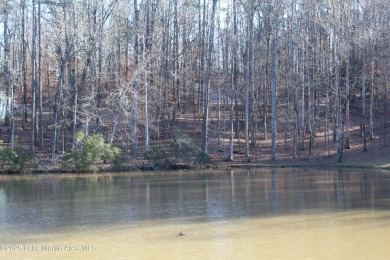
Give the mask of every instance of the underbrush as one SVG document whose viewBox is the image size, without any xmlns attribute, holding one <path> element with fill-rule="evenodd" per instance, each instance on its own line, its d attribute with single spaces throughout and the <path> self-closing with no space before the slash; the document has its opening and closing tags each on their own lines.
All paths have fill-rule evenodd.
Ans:
<svg viewBox="0 0 390 260">
<path fill-rule="evenodd" d="M 167 149 L 166 147 L 162 147 L 158 145 L 153 145 L 150 150 L 146 154 L 146 159 L 151 163 L 143 168 L 154 169 L 187 169 L 195 167 L 196 164 L 204 164 L 212 162 L 209 155 L 203 152 L 193 140 L 186 134 L 176 131 L 174 134 L 174 141 L 171 146 Z"/>
<path fill-rule="evenodd" d="M 0 143 L 0 164 L 1 168 L 7 169 L 11 172 L 26 174 L 26 173 L 30 173 L 31 171 L 30 163 L 34 160 L 34 157 L 31 153 L 27 152 L 21 152 L 14 149 L 12 149 L 6 148 L 1 145 L 3 143 Z"/>
<path fill-rule="evenodd" d="M 62 164 L 63 169 L 71 170 L 75 170 L 79 172 L 88 171 L 96 172 L 100 169 L 95 165 L 99 162 L 105 163 L 110 163 L 113 167 L 120 168 L 122 165 L 121 150 L 106 143 L 102 135 L 92 135 L 85 138 L 83 132 L 76 132 L 76 148 L 70 152 L 66 154 L 61 158 Z"/>
</svg>

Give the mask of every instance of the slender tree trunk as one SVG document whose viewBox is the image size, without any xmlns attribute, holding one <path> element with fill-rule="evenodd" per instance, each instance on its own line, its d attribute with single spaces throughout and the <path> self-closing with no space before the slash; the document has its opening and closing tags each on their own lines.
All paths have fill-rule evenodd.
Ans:
<svg viewBox="0 0 390 260">
<path fill-rule="evenodd" d="M 340 41 L 338 32 L 336 38 L 336 41 L 334 49 L 335 55 L 334 53 L 335 59 L 335 95 L 336 101 L 335 99 L 336 117 L 336 131 L 337 153 L 337 162 L 341 162 L 342 160 L 342 143 L 340 133 L 340 68 L 339 41 Z"/>
<path fill-rule="evenodd" d="M 76 86 L 75 89 L 74 98 L 73 107 L 72 124 L 71 123 L 72 131 L 72 150 L 75 149 L 76 141 L 75 136 L 76 132 L 77 118 L 77 110 L 78 96 Z"/>
<path fill-rule="evenodd" d="M 366 82 L 365 65 L 365 54 L 363 49 L 362 58 L 362 78 L 361 76 L 362 83 L 361 102 L 362 107 L 361 124 L 361 134 L 363 138 L 363 152 L 366 152 L 367 150 L 366 139 L 366 121 L 365 123 L 366 117 L 366 85 L 365 80 Z"/>
<path fill-rule="evenodd" d="M 198 4 L 199 8 L 198 9 L 199 29 L 199 33 L 201 36 L 199 39 L 199 46 L 200 56 L 199 65 L 198 78 L 199 82 L 198 93 L 198 102 L 197 100 L 198 108 L 198 113 L 200 113 L 202 108 L 201 104 L 203 100 L 204 96 L 204 77 L 205 77 L 204 73 L 205 51 L 204 52 L 205 46 L 204 48 L 205 44 L 206 18 L 206 0 L 203 1 L 203 15 L 201 15 L 201 2 L 202 1 L 198 0 Z"/>
<path fill-rule="evenodd" d="M 11 103 L 10 120 L 10 134 L 11 132 L 10 139 L 10 144 L 11 150 L 14 150 L 16 145 L 15 140 L 15 124 L 14 115 L 15 99 L 14 90 L 14 86 L 12 83 L 11 88 Z"/>
<path fill-rule="evenodd" d="M 39 0 L 38 3 L 38 15 L 37 19 L 38 25 L 38 66 L 37 85 L 39 93 L 39 98 L 38 115 L 37 141 L 39 141 L 39 149 L 42 150 L 44 146 L 43 139 L 43 102 L 42 75 L 42 45 L 41 36 L 42 32 L 41 19 L 41 1 Z"/>
<path fill-rule="evenodd" d="M 371 64 L 371 80 L 370 99 L 370 109 L 369 113 L 370 113 L 369 117 L 370 131 L 370 140 L 373 140 L 374 138 L 374 112 L 373 114 L 374 106 L 374 85 L 375 61 L 372 61 Z"/>
<path fill-rule="evenodd" d="M 26 124 L 28 120 L 27 107 L 27 51 L 25 35 L 25 26 L 26 20 L 25 16 L 26 4 L 26 0 L 22 0 L 21 2 L 22 14 L 21 37 L 22 45 L 22 58 L 21 56 L 22 62 L 22 102 L 23 106 L 22 115 L 22 126 L 24 130 L 25 128 L 25 124 Z"/>
<path fill-rule="evenodd" d="M 135 14 L 134 21 L 135 32 L 134 34 L 135 38 L 134 51 L 134 55 L 135 71 L 136 75 L 134 79 L 133 86 L 132 112 L 131 131 L 132 131 L 131 136 L 131 150 L 132 154 L 136 154 L 137 150 L 138 143 L 137 136 L 137 132 L 138 110 L 138 90 L 139 78 L 138 74 L 139 58 L 139 12 L 137 0 L 134 0 L 134 10 Z"/>
<path fill-rule="evenodd" d="M 277 46 L 276 37 L 276 23 L 274 20 L 273 25 L 273 30 L 271 46 L 272 63 L 271 82 L 271 99 L 272 121 L 272 143 L 271 156 L 272 160 L 276 160 L 276 151 L 277 129 L 277 94 L 276 69 L 277 55 L 276 50 Z"/>
<path fill-rule="evenodd" d="M 289 61 L 290 60 L 286 60 L 284 66 L 285 71 L 284 76 L 286 80 L 287 88 L 287 95 L 286 93 L 287 101 L 286 110 L 284 126 L 284 150 L 287 151 L 288 149 L 287 141 L 288 137 L 289 128 L 290 112 L 290 95 L 292 80 L 292 71 L 291 69 L 292 67 Z M 288 58 L 291 54 L 290 51 L 290 35 L 286 36 L 288 37 L 287 43 L 286 45 Z"/>
<path fill-rule="evenodd" d="M 172 56 L 174 57 L 178 57 L 179 55 L 179 35 L 178 14 L 178 1 L 174 0 L 174 4 L 173 25 L 173 41 Z M 176 124 L 176 116 L 179 109 L 180 103 L 179 96 L 180 88 L 180 84 L 179 77 L 175 76 L 172 81 L 173 91 L 173 98 L 172 119 L 172 125 Z M 179 74 L 179 58 L 176 58 L 173 65 L 173 73 L 177 75 Z"/>
<path fill-rule="evenodd" d="M 209 44 L 208 47 L 208 56 L 206 73 L 205 77 L 204 104 L 203 108 L 204 110 L 203 118 L 202 135 L 202 151 L 207 154 L 208 152 L 208 123 L 209 99 L 209 95 L 210 81 L 212 65 L 212 55 L 214 44 L 214 36 L 215 12 L 216 8 L 217 0 L 213 0 L 211 17 L 210 20 Z"/>
<path fill-rule="evenodd" d="M 325 142 L 327 149 L 328 153 L 328 157 L 330 157 L 330 142 L 329 125 L 330 109 L 329 88 L 330 87 L 327 87 L 326 92 L 326 108 L 325 125 L 325 135 L 324 133 L 325 138 Z M 329 80 L 328 78 L 328 83 L 330 83 Z"/>
<path fill-rule="evenodd" d="M 5 106 L 5 125 L 7 125 L 10 132 L 10 139 L 11 149 L 14 150 L 15 148 L 14 122 L 14 110 L 13 112 L 14 104 L 14 89 L 12 81 L 12 77 L 10 68 L 11 60 L 10 30 L 9 23 L 9 13 L 10 7 L 8 2 L 4 2 L 4 7 L 2 11 L 3 17 L 3 33 L 4 59 L 2 67 L 3 81 L 6 93 L 3 105 Z"/>
<path fill-rule="evenodd" d="M 294 88 L 294 139 L 294 153 L 293 157 L 296 158 L 299 153 L 299 135 L 298 131 L 299 127 L 299 114 L 298 95 L 298 88 L 296 85 Z"/>
<path fill-rule="evenodd" d="M 229 151 L 227 159 L 229 161 L 233 161 L 233 152 L 234 118 L 234 110 L 236 102 L 235 97 L 236 95 L 235 90 L 236 92 L 237 80 L 237 36 L 237 24 L 236 1 L 234 1 L 233 4 L 233 38 L 231 42 L 232 42 L 232 59 L 231 74 L 231 78 L 230 103 L 231 101 L 230 108 L 230 119 L 229 126 L 230 124 L 229 139 Z"/>
<path fill-rule="evenodd" d="M 301 120 L 300 124 L 301 130 L 301 141 L 300 150 L 303 151 L 304 151 L 305 133 L 305 129 L 306 125 L 305 120 L 305 112 L 306 114 L 305 107 L 305 100 L 306 102 L 305 95 L 305 84 L 302 84 L 302 88 L 301 103 Z M 303 68 L 302 71 L 302 82 L 305 82 L 305 72 Z M 304 45 L 303 47 L 305 47 Z"/>
<path fill-rule="evenodd" d="M 148 81 L 149 65 L 149 61 L 146 61 L 146 66 L 144 74 L 144 155 L 146 156 L 149 150 L 149 123 L 148 98 L 148 86 Z M 144 62 L 147 58 L 148 59 L 147 55 L 149 51 L 148 47 L 149 35 L 147 35 L 146 44 L 144 40 L 143 56 Z"/>
<path fill-rule="evenodd" d="M 384 95 L 384 110 L 383 129 L 383 144 L 386 148 L 387 146 L 387 134 L 386 132 L 387 126 L 390 126 L 387 121 L 387 117 L 388 95 L 387 87 L 388 81 L 387 61 L 385 61 L 384 56 L 385 41 L 385 37 L 383 36 L 381 52 L 381 61 L 383 69 L 383 75 Z"/>
<path fill-rule="evenodd" d="M 51 143 L 51 158 L 55 160 L 55 155 L 57 152 L 57 147 L 58 141 L 57 143 L 58 135 L 58 129 L 59 121 L 58 121 L 60 109 L 61 90 L 63 82 L 64 64 L 62 60 L 62 57 L 59 57 L 59 73 L 58 77 L 57 88 L 55 98 L 55 102 L 53 112 L 53 129 Z"/>
<path fill-rule="evenodd" d="M 312 32 L 310 23 L 309 21 L 308 30 L 308 35 L 309 33 L 308 40 L 309 44 L 308 48 L 307 61 L 307 67 L 308 97 L 308 117 L 307 122 L 308 120 L 309 142 L 309 155 L 312 155 L 312 151 L 314 140 L 314 126 L 313 128 L 314 122 L 313 124 L 314 118 L 314 94 L 312 77 L 313 63 L 312 65 L 313 53 L 313 47 L 312 47 L 314 44 L 311 36 Z"/>
<path fill-rule="evenodd" d="M 329 93 L 331 85 L 330 74 L 330 73 L 329 69 L 327 69 L 326 72 L 326 106 L 325 127 L 325 131 L 324 135 L 325 139 L 325 143 L 327 150 L 328 156 L 330 159 L 330 124 L 329 119 L 331 115 L 330 112 L 330 98 Z M 324 49 L 329 53 L 330 51 L 330 43 L 328 38 L 326 38 L 325 42 L 326 46 Z M 325 61 L 325 68 L 328 68 L 330 68 L 330 54 L 327 59 Z"/>
<path fill-rule="evenodd" d="M 149 93 L 149 66 L 150 68 L 149 60 L 149 56 L 151 51 L 152 45 L 152 36 L 153 30 L 152 19 L 151 15 L 150 8 L 152 8 L 152 16 L 154 13 L 153 8 L 149 0 L 146 4 L 147 5 L 146 20 L 146 38 L 144 39 L 143 54 L 143 59 L 145 63 L 146 61 L 146 66 L 144 74 L 144 154 L 146 155 L 149 150 L 149 101 L 148 97 Z"/>
<path fill-rule="evenodd" d="M 350 139 L 349 135 L 350 115 L 350 79 L 349 81 L 350 73 L 350 53 L 349 46 L 347 46 L 346 68 L 346 78 L 345 82 L 346 86 L 346 96 L 345 115 L 345 121 L 346 129 L 345 134 L 346 132 L 345 144 L 344 149 L 350 149 Z"/>
<path fill-rule="evenodd" d="M 245 148 L 245 156 L 248 161 L 250 156 L 249 151 L 249 96 L 250 74 L 250 47 L 251 43 L 250 34 L 250 30 L 251 18 L 249 13 L 247 13 L 248 18 L 247 25 L 246 53 L 245 72 L 245 87 L 244 91 L 245 107 L 244 117 L 245 126 L 244 130 Z"/>
<path fill-rule="evenodd" d="M 36 50 L 37 28 L 36 2 L 36 0 L 32 0 L 32 41 L 31 46 L 32 44 L 31 59 L 31 69 L 32 81 L 31 85 L 32 87 L 32 101 L 31 114 L 30 137 L 30 153 L 34 153 L 35 140 L 36 117 L 36 104 L 37 80 L 36 75 L 37 77 Z"/>
<path fill-rule="evenodd" d="M 147 71 L 144 76 L 144 152 L 146 155 L 149 150 L 149 129 L 148 110 L 148 80 Z"/>
<path fill-rule="evenodd" d="M 255 8 L 257 7 L 251 7 L 252 11 L 250 19 L 249 36 L 249 62 L 250 60 L 249 67 L 249 78 L 251 95 L 250 99 L 251 99 L 250 113 L 251 117 L 251 145 L 254 149 L 256 147 L 257 123 L 257 115 L 255 105 L 256 105 L 255 92 L 254 71 L 254 65 L 255 61 L 254 56 L 254 22 Z"/>
<path fill-rule="evenodd" d="M 234 83 L 235 77 L 234 77 L 235 61 L 233 57 L 232 71 L 231 76 L 231 91 L 230 95 L 231 95 L 230 99 L 231 105 L 230 103 L 229 120 L 229 127 L 230 125 L 229 134 L 229 149 L 228 154 L 227 161 L 233 161 L 233 146 L 234 126 L 234 109 L 235 85 L 235 81 Z"/>
</svg>

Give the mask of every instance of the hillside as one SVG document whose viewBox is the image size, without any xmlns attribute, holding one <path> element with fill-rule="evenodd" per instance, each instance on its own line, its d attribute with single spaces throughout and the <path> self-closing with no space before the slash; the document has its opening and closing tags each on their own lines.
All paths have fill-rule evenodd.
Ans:
<svg viewBox="0 0 390 260">
<path fill-rule="evenodd" d="M 384 134 L 380 124 L 390 120 L 388 115 L 390 56 L 390 19 L 387 0 L 363 1 L 354 0 L 346 4 L 342 1 L 260 1 L 256 0 L 230 1 L 203 0 L 91 1 L 80 0 L 61 3 L 37 1 L 30 5 L 19 2 L 1 1 L 0 21 L 0 137 L 4 147 L 16 148 L 7 155 L 18 164 L 21 154 L 31 151 L 37 159 L 34 169 L 47 170 L 59 170 L 59 158 L 70 152 L 77 153 L 87 139 L 76 141 L 76 134 L 86 138 L 101 135 L 108 144 L 121 149 L 125 169 L 148 169 L 262 165 L 332 165 L 339 161 L 339 166 L 387 164 L 388 148 L 384 146 L 389 130 Z M 234 150 L 229 149 L 230 129 L 234 131 Z M 341 150 L 347 143 L 347 133 L 350 133 L 350 149 Z M 225 162 L 229 151 L 233 157 L 233 162 Z M 103 156 L 98 165 L 106 167 Z"/>
<path fill-rule="evenodd" d="M 194 120 L 193 115 L 182 116 L 176 119 L 175 125 L 168 121 L 161 121 L 160 139 L 150 139 L 150 147 L 167 151 L 166 156 L 172 163 L 154 169 L 170 168 L 174 169 L 180 168 L 214 167 L 223 168 L 246 167 L 305 167 L 309 166 L 316 167 L 322 166 L 329 167 L 390 168 L 390 145 L 385 146 L 383 139 L 383 127 L 384 115 L 380 112 L 374 119 L 374 139 L 367 139 L 367 152 L 363 152 L 363 139 L 360 135 L 359 127 L 360 117 L 357 109 L 351 111 L 350 126 L 350 149 L 344 149 L 342 163 L 336 163 L 336 142 L 332 142 L 332 137 L 330 132 L 328 147 L 326 144 L 323 126 L 317 129 L 314 147 L 309 151 L 308 147 L 309 141 L 309 133 L 305 134 L 305 150 L 297 150 L 297 155 L 294 159 L 293 142 L 293 137 L 290 129 L 285 136 L 286 123 L 282 116 L 286 111 L 279 111 L 277 148 L 277 160 L 271 160 L 271 143 L 270 126 L 267 132 L 268 139 L 264 139 L 264 132 L 257 132 L 256 146 L 250 145 L 250 156 L 248 160 L 245 155 L 244 133 L 240 131 L 240 139 L 234 138 L 234 157 L 232 162 L 226 162 L 229 146 L 228 117 L 228 112 L 220 113 L 220 123 L 218 124 L 217 114 L 212 108 L 210 117 L 209 150 L 210 162 L 205 164 L 187 163 L 186 158 L 176 159 L 172 153 L 172 145 L 179 141 L 174 137 L 176 132 L 200 147 L 201 143 L 201 125 L 202 121 L 200 116 Z M 60 148 L 58 152 L 59 154 L 53 161 L 49 153 L 51 131 L 48 127 L 44 133 L 44 142 L 46 149 L 36 149 L 35 153 L 36 161 L 29 166 L 35 171 L 41 172 L 62 171 L 59 158 L 63 155 Z M 144 158 L 142 136 L 139 136 L 139 152 L 135 155 L 131 155 L 127 147 L 119 142 L 113 142 L 114 146 L 120 147 L 125 158 L 125 170 L 134 170 L 151 169 L 152 161 Z M 23 152 L 27 152 L 29 148 L 29 123 L 23 129 L 20 116 L 15 119 L 16 150 Z M 0 130 L 3 147 L 9 147 L 10 134 L 2 119 Z M 118 132 L 122 133 L 126 131 L 126 125 L 121 124 L 118 128 Z M 71 147 L 69 138 L 64 151 L 69 152 Z M 390 138 L 389 129 L 385 128 L 388 142 Z M 45 121 L 50 121 L 50 114 L 46 113 Z M 100 163 L 101 169 L 111 169 Z M 223 129 L 218 131 L 218 125 Z M 7 173 L 6 169 L 0 171 Z"/>
</svg>

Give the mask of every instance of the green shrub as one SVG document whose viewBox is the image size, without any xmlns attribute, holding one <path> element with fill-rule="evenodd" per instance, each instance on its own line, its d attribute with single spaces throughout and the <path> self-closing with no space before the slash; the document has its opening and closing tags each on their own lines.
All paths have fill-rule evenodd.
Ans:
<svg viewBox="0 0 390 260">
<path fill-rule="evenodd" d="M 9 167 L 11 171 L 25 174 L 30 172 L 32 170 L 28 167 L 30 162 L 34 159 L 34 156 L 30 153 L 23 153 L 19 152 L 16 150 L 12 150 L 8 148 L 4 148 L 0 147 L 0 162 L 2 167 Z"/>
<path fill-rule="evenodd" d="M 104 139 L 102 135 L 93 135 L 87 137 L 84 141 L 80 148 L 77 148 L 62 157 L 62 164 L 64 168 L 69 169 L 74 169 L 77 171 L 91 171 L 95 172 L 98 171 L 97 166 L 93 164 L 101 160 L 105 163 L 109 162 L 118 167 L 121 163 L 121 152 L 119 148 L 113 147 L 109 144 L 105 143 Z M 76 134 L 80 142 L 82 141 L 83 135 L 77 133 Z"/>
</svg>

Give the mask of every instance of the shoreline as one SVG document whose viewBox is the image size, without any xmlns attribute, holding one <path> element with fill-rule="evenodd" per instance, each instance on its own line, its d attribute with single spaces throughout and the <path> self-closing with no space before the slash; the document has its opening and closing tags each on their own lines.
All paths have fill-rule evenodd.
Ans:
<svg viewBox="0 0 390 260">
<path fill-rule="evenodd" d="M 352 162 L 354 161 L 337 163 L 331 162 L 318 162 L 318 159 L 314 158 L 310 160 L 303 160 L 289 161 L 283 160 L 272 162 L 267 161 L 259 162 L 228 162 L 224 161 L 213 162 L 205 164 L 198 164 L 194 165 L 179 163 L 170 165 L 166 167 L 156 168 L 149 167 L 144 164 L 132 165 L 128 165 L 120 169 L 115 169 L 100 164 L 97 172 L 89 171 L 70 171 L 62 170 L 59 165 L 42 167 L 41 169 L 33 167 L 28 173 L 15 172 L 5 169 L 0 169 L 0 175 L 17 175 L 21 176 L 26 175 L 62 174 L 92 174 L 97 173 L 104 174 L 120 172 L 125 172 L 129 173 L 136 172 L 153 172 L 157 173 L 165 171 L 177 171 L 213 169 L 218 170 L 241 169 L 265 168 L 274 169 L 297 168 L 320 168 L 343 169 L 364 169 L 390 171 L 390 162 L 385 163 L 381 162 L 369 161 L 364 163 Z"/>
</svg>

